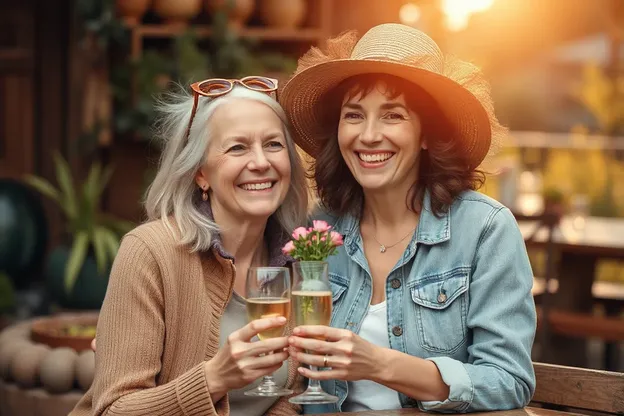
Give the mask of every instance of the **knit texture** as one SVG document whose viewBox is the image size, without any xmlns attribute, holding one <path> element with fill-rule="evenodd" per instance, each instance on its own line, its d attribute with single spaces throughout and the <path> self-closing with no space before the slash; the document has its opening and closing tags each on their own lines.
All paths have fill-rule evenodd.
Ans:
<svg viewBox="0 0 624 416">
<path fill-rule="evenodd" d="M 216 247 L 204 253 L 190 253 L 187 247 L 180 245 L 162 221 L 152 221 L 136 228 L 124 237 L 112 269 L 106 295 L 98 320 L 95 377 L 92 385 L 70 414 L 71 416 L 94 415 L 145 415 L 156 416 L 229 415 L 229 404 L 227 395 L 216 403 L 212 402 L 204 370 L 204 362 L 214 358 L 219 346 L 220 319 L 232 294 L 236 268 L 231 259 L 223 257 Z M 292 415 L 300 413 L 301 408 L 288 402 L 283 396 L 268 410 L 267 415 Z M 297 363 L 290 360 L 287 385 L 299 392 L 302 379 L 296 375 Z"/>
</svg>

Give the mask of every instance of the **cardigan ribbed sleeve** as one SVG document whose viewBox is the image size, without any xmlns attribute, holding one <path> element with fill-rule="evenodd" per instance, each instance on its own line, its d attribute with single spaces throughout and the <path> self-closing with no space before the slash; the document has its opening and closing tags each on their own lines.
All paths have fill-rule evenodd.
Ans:
<svg viewBox="0 0 624 416">
<path fill-rule="evenodd" d="M 92 388 L 92 415 L 143 415 L 158 416 L 227 415 L 229 411 L 227 396 L 220 400 L 216 406 L 212 402 L 204 372 L 204 363 L 199 363 L 169 382 L 157 386 L 156 380 L 162 366 L 165 333 L 163 285 L 159 265 L 149 247 L 140 239 L 130 234 L 123 239 L 112 269 L 106 296 L 100 312 L 97 331 L 98 339 L 95 376 Z M 188 333 L 189 339 L 179 341 L 193 343 L 193 333 Z"/>
</svg>

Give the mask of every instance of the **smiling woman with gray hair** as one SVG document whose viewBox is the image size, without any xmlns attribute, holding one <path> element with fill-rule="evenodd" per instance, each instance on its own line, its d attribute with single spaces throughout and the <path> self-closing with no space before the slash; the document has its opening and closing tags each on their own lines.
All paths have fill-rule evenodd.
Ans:
<svg viewBox="0 0 624 416">
<path fill-rule="evenodd" d="M 247 77 L 240 80 L 207 80 L 192 85 L 193 97 L 186 94 L 161 107 L 163 114 L 162 134 L 166 142 L 158 172 L 148 191 L 145 206 L 149 221 L 125 235 L 114 263 L 106 296 L 99 317 L 97 332 L 96 374 L 92 386 L 75 408 L 71 415 L 262 415 L 295 415 L 299 409 L 281 397 L 247 397 L 243 391 L 253 389 L 260 377 L 274 373 L 277 384 L 293 386 L 297 366 L 287 361 L 287 337 L 250 342 L 260 331 L 287 324 L 284 317 L 261 319 L 248 324 L 243 297 L 247 270 L 253 266 L 284 266 L 293 260 L 280 252 L 290 230 L 304 222 L 307 209 L 307 191 L 304 173 L 287 127 L 285 114 L 275 99 L 277 81 L 262 77 Z"/>
</svg>

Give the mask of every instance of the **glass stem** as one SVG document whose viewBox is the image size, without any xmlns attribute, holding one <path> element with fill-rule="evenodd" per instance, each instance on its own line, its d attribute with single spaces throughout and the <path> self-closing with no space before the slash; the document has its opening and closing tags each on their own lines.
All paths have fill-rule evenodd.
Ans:
<svg viewBox="0 0 624 416">
<path fill-rule="evenodd" d="M 276 384 L 274 380 L 273 375 L 265 375 L 267 376 L 263 376 L 263 378 L 262 385 L 268 387 L 276 386 Z"/>
<path fill-rule="evenodd" d="M 308 390 L 316 391 L 320 391 L 322 390 L 320 382 L 320 380 L 309 378 L 308 386 Z M 318 371 L 318 367 L 311 365 L 310 366 L 310 370 L 315 372 Z"/>
</svg>

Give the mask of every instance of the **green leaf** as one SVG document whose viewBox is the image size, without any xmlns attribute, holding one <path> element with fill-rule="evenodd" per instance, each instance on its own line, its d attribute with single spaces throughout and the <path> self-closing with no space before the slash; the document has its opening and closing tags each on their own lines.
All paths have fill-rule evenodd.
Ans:
<svg viewBox="0 0 624 416">
<path fill-rule="evenodd" d="M 61 204 L 60 193 L 50 182 L 46 180 L 33 175 L 27 175 L 24 177 L 24 181 L 31 186 L 44 195 Z"/>
<path fill-rule="evenodd" d="M 67 293 L 71 293 L 75 284 L 77 278 L 85 260 L 89 243 L 88 234 L 84 231 L 78 231 L 75 236 L 69 258 L 65 270 L 65 288 Z"/>
<path fill-rule="evenodd" d="M 75 219 L 77 216 L 78 209 L 75 192 L 72 175 L 68 164 L 59 153 L 55 153 L 54 157 L 56 168 L 57 180 L 63 195 L 64 205 L 67 216 L 71 219 Z"/>
<path fill-rule="evenodd" d="M 99 226 L 95 228 L 92 241 L 93 241 L 94 252 L 98 271 L 102 275 L 105 271 L 107 266 L 108 261 L 107 254 L 107 245 L 104 227 Z"/>
<path fill-rule="evenodd" d="M 113 261 L 119 249 L 120 241 L 113 231 L 105 227 L 101 227 L 101 232 L 104 238 L 105 245 L 108 251 L 109 258 Z"/>
<path fill-rule="evenodd" d="M 85 200 L 89 207 L 95 209 L 95 196 L 97 192 L 98 186 L 98 182 L 100 181 L 101 171 L 101 163 L 94 163 L 91 168 L 87 177 L 83 185 L 83 193 Z"/>
</svg>

